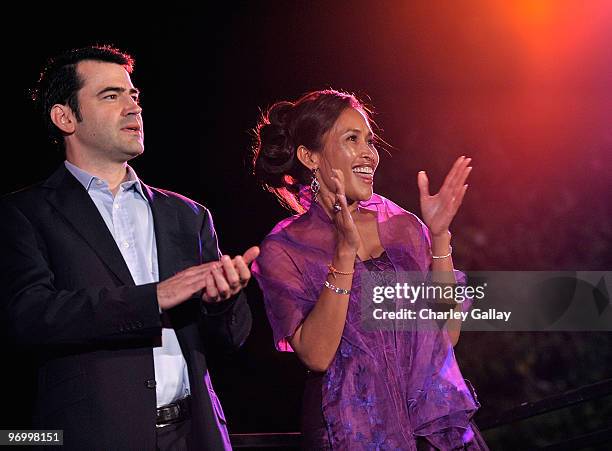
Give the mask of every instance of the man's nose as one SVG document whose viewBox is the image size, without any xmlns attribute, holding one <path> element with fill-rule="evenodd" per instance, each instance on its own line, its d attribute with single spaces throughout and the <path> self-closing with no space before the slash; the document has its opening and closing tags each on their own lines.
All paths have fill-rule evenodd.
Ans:
<svg viewBox="0 0 612 451">
<path fill-rule="evenodd" d="M 142 113 L 142 108 L 137 101 L 130 97 L 125 107 L 124 112 L 125 115 L 134 114 L 138 115 Z"/>
</svg>

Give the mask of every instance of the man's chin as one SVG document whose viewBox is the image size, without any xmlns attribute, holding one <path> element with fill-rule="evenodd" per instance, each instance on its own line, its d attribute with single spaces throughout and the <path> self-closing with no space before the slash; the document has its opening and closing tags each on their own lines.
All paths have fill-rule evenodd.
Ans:
<svg viewBox="0 0 612 451">
<path fill-rule="evenodd" d="M 124 149 L 123 153 L 127 159 L 132 159 L 139 156 L 140 155 L 144 152 L 144 146 L 139 146 L 141 147 L 134 147 L 126 149 Z"/>
</svg>

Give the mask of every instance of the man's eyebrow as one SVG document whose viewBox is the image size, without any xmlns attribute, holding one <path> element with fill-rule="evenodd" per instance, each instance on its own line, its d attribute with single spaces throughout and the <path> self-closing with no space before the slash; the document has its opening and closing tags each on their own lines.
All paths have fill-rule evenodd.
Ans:
<svg viewBox="0 0 612 451">
<path fill-rule="evenodd" d="M 111 92 L 122 93 L 126 91 L 126 89 L 121 87 L 115 87 L 111 86 L 103 89 L 99 92 L 98 91 L 97 96 L 99 96 L 107 92 Z M 140 91 L 136 88 L 131 88 L 129 91 L 130 95 L 134 94 L 139 95 Z"/>
</svg>

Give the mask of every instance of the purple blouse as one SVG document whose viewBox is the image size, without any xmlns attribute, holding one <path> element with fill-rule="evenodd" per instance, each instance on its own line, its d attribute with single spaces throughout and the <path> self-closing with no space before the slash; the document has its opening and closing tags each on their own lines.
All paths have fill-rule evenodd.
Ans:
<svg viewBox="0 0 612 451">
<path fill-rule="evenodd" d="M 354 449 L 415 450 L 417 437 L 422 437 L 435 447 L 442 449 L 463 449 L 466 442 L 469 449 L 486 449 L 486 445 L 476 445 L 481 439 L 472 440 L 477 431 L 469 422 L 479 406 L 470 383 L 463 379 L 455 359 L 453 348 L 446 332 L 403 330 L 363 331 L 360 311 L 361 273 L 374 267 L 357 260 L 345 326 L 339 348 L 329 368 L 322 377 L 322 411 L 330 449 Z M 260 255 L 252 268 L 263 292 L 266 310 L 273 331 L 276 348 L 281 351 L 293 351 L 288 341 L 316 303 L 323 289 L 335 248 L 335 226 L 320 205 L 313 203 L 306 213 L 281 221 L 263 241 Z M 360 208 L 376 212 L 380 239 L 385 252 L 376 265 L 386 272 L 417 271 L 427 275 L 431 262 L 428 228 L 415 216 L 383 197 L 375 194 L 367 201 L 360 202 Z"/>
</svg>

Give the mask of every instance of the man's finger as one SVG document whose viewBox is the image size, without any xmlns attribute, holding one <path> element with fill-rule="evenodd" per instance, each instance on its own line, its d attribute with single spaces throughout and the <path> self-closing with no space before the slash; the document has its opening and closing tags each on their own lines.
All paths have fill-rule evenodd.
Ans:
<svg viewBox="0 0 612 451">
<path fill-rule="evenodd" d="M 234 267 L 234 263 L 230 257 L 226 255 L 224 255 L 221 260 L 223 267 L 224 274 L 227 281 L 232 290 L 234 290 L 240 287 L 240 281 L 238 273 Z"/>
<path fill-rule="evenodd" d="M 211 302 L 216 302 L 219 294 L 218 292 L 212 272 L 211 272 L 206 275 L 206 296 L 208 301 Z"/>
<path fill-rule="evenodd" d="M 215 262 L 210 262 L 198 265 L 192 266 L 176 274 L 174 277 L 181 277 L 190 279 L 200 277 L 208 273 L 215 267 L 219 265 L 219 262 L 213 261 Z"/>
<path fill-rule="evenodd" d="M 250 248 L 243 254 L 243 257 L 244 261 L 247 266 L 251 264 L 258 256 L 260 252 L 260 251 L 259 247 L 255 246 L 254 246 Z"/>
<path fill-rule="evenodd" d="M 221 270 L 217 269 L 211 271 L 215 281 L 216 287 L 219 293 L 220 297 L 224 300 L 230 297 L 231 293 L 230 287 Z"/>
<path fill-rule="evenodd" d="M 234 265 L 239 276 L 241 287 L 245 287 L 249 280 L 251 276 L 249 269 L 242 256 L 239 255 L 234 258 Z"/>
</svg>

